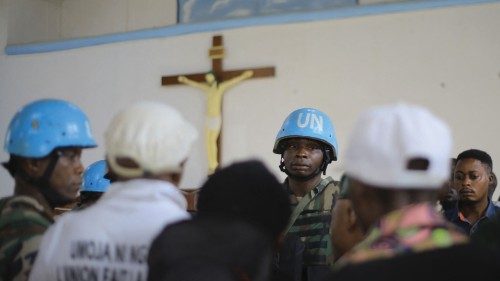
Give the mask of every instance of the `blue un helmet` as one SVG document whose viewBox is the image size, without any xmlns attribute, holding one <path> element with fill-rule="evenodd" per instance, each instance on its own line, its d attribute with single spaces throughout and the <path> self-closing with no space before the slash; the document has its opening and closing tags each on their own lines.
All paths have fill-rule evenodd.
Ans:
<svg viewBox="0 0 500 281">
<path fill-rule="evenodd" d="M 111 183 L 109 179 L 104 178 L 108 171 L 107 166 L 105 160 L 100 160 L 95 162 L 86 168 L 83 175 L 83 180 L 81 190 L 83 192 L 107 192 L 108 187 Z"/>
<path fill-rule="evenodd" d="M 73 147 L 88 148 L 97 146 L 95 141 L 91 133 L 89 122 L 87 117 L 80 108 L 73 104 L 63 100 L 51 99 L 41 99 L 26 105 L 17 112 L 11 121 L 9 125 L 5 140 L 4 150 L 13 155 L 29 158 L 41 158 L 49 155 L 55 148 L 62 147 Z"/>
<path fill-rule="evenodd" d="M 325 171 L 327 165 L 333 161 L 336 161 L 338 156 L 338 146 L 334 127 L 329 117 L 323 112 L 313 108 L 302 108 L 294 111 L 286 118 L 276 137 L 273 152 L 277 154 L 283 154 L 284 148 L 281 141 L 292 138 L 305 138 L 319 141 L 324 144 L 324 164 L 321 170 Z"/>
</svg>

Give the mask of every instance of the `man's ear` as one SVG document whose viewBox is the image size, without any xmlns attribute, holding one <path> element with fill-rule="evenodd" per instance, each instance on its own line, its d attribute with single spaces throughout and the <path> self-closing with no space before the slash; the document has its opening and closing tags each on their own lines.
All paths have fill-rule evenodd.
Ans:
<svg viewBox="0 0 500 281">
<path fill-rule="evenodd" d="M 25 172 L 28 176 L 35 177 L 41 177 L 45 169 L 45 162 L 41 159 L 36 159 L 30 158 L 32 159 L 23 159 L 19 161 L 19 163 L 21 167 Z"/>
<path fill-rule="evenodd" d="M 352 206 L 352 201 L 351 203 L 350 199 L 346 205 L 346 211 L 347 217 L 348 229 L 350 229 L 357 228 L 358 220 L 356 215 Z"/>
</svg>

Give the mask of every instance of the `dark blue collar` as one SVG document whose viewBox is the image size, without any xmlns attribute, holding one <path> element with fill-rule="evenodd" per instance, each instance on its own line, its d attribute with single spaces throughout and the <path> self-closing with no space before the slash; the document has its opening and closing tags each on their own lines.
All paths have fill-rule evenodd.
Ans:
<svg viewBox="0 0 500 281">
<path fill-rule="evenodd" d="M 488 203 L 485 214 L 483 217 L 487 217 L 488 219 L 492 219 L 498 211 L 499 214 L 500 212 L 500 206 L 498 205 L 490 199 L 488 199 Z M 446 218 L 450 221 L 456 221 L 460 220 L 459 217 L 459 212 L 458 203 L 455 207 L 444 211 L 444 214 Z"/>
<path fill-rule="evenodd" d="M 493 201 L 489 200 L 488 205 L 486 210 L 485 215 L 488 219 L 492 219 L 498 211 L 499 213 L 500 211 L 500 206 L 496 205 Z"/>
</svg>

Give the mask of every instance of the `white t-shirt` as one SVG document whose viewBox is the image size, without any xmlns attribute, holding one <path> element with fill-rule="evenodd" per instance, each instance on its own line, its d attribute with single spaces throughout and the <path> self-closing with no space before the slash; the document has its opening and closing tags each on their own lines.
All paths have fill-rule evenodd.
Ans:
<svg viewBox="0 0 500 281">
<path fill-rule="evenodd" d="M 166 225 L 189 218 L 186 208 L 186 200 L 179 190 L 170 183 L 163 181 L 143 179 L 137 179 L 124 182 L 113 183 L 105 194 L 93 205 L 84 210 L 68 212 L 62 216 L 44 234 L 36 260 L 30 275 L 30 280 L 37 281 L 49 280 L 60 281 L 83 280 L 108 280 L 139 281 L 147 279 L 147 256 L 150 244 L 155 237 Z"/>
</svg>

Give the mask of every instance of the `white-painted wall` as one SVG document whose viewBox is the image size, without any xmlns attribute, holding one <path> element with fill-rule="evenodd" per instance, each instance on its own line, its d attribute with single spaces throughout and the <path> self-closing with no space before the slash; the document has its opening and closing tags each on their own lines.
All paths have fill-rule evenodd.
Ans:
<svg viewBox="0 0 500 281">
<path fill-rule="evenodd" d="M 283 176 L 278 169 L 279 157 L 271 152 L 276 133 L 285 117 L 294 109 L 307 106 L 316 107 L 328 113 L 336 125 L 340 148 L 340 161 L 330 166 L 328 173 L 337 177 L 342 171 L 342 153 L 347 144 L 347 137 L 358 113 L 372 105 L 401 101 L 412 102 L 427 106 L 450 124 L 456 141 L 454 153 L 473 147 L 486 150 L 500 164 L 498 110 L 500 99 L 500 3 L 478 5 L 316 22 L 242 28 L 223 31 L 227 55 L 225 62 L 226 69 L 274 65 L 278 70 L 275 78 L 257 79 L 244 82 L 227 93 L 224 102 L 223 164 L 251 157 L 262 159 L 278 175 Z M 202 131 L 204 121 L 204 94 L 186 86 L 160 87 L 161 75 L 205 71 L 210 70 L 210 62 L 206 55 L 214 33 L 208 32 L 167 38 L 125 42 L 51 53 L 13 56 L 0 55 L 0 135 L 4 136 L 10 119 L 20 106 L 37 98 L 52 97 L 67 99 L 81 106 L 90 117 L 98 143 L 103 144 L 103 133 L 111 116 L 121 108 L 137 100 L 146 99 L 163 101 L 176 107 Z M 198 187 L 204 179 L 206 167 L 202 140 L 195 144 L 181 187 L 186 188 Z M 13 182 L 3 168 L 0 172 L 0 196 L 12 193 Z M 103 157 L 103 148 L 99 147 L 84 154 L 83 162 L 87 165 Z M 3 11 L 0 15 L 0 43 L 5 44 L 6 34 L 4 24 L 6 15 Z M 5 161 L 8 155 L 2 151 L 0 159 Z"/>
</svg>

